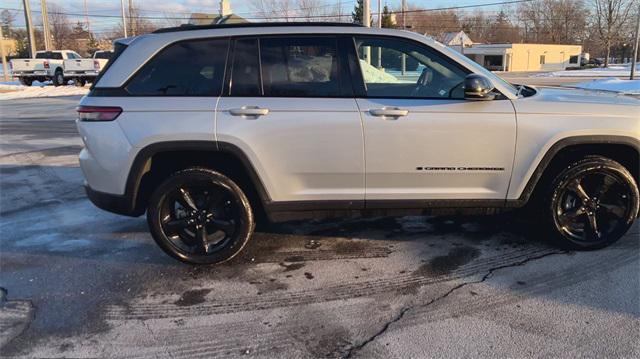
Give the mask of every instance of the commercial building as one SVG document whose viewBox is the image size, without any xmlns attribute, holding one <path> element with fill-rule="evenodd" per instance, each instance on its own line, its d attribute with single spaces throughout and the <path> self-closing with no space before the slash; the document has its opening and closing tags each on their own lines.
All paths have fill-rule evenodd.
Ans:
<svg viewBox="0 0 640 359">
<path fill-rule="evenodd" d="M 578 45 L 546 44 L 512 43 L 507 44 L 474 44 L 469 47 L 452 46 L 453 49 L 463 52 L 465 55 L 490 70 L 497 71 L 552 71 L 563 70 L 573 67 L 579 67 L 582 50 L 582 46 Z"/>
</svg>

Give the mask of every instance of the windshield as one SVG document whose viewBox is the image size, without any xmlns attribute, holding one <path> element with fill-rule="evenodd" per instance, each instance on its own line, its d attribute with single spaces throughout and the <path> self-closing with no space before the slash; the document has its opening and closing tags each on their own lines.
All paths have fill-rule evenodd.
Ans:
<svg viewBox="0 0 640 359">
<path fill-rule="evenodd" d="M 443 48 L 447 55 L 454 58 L 472 68 L 475 73 L 485 76 L 493 81 L 498 82 L 507 88 L 515 95 L 519 90 L 513 85 L 482 66 L 469 58 L 458 52 L 438 43 Z"/>
</svg>

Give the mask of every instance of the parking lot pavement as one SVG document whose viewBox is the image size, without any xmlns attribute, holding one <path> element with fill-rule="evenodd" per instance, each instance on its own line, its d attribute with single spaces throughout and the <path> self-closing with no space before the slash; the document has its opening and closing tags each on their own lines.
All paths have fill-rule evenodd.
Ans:
<svg viewBox="0 0 640 359">
<path fill-rule="evenodd" d="M 593 252 L 566 252 L 552 246 L 528 230 L 517 216 L 469 217 L 404 217 L 295 222 L 273 225 L 257 234 L 244 253 L 230 263 L 211 267 L 196 267 L 178 263 L 161 252 L 147 232 L 145 219 L 121 217 L 97 210 L 84 198 L 76 155 L 81 146 L 73 125 L 75 98 L 21 100 L 1 103 L 0 150 L 0 355 L 36 357 L 372 357 L 549 357 L 639 357 L 640 349 L 640 231 L 637 223 L 628 235 L 612 247 Z"/>
</svg>

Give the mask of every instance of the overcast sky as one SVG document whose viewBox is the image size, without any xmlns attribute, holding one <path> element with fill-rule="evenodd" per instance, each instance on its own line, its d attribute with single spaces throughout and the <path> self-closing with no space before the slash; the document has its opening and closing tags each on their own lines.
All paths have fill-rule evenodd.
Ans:
<svg viewBox="0 0 640 359">
<path fill-rule="evenodd" d="M 177 0 L 173 1 L 151 0 L 133 0 L 135 5 L 143 10 L 143 15 L 160 19 L 150 19 L 155 22 L 167 17 L 174 18 L 188 17 L 188 13 L 195 12 L 218 13 L 219 0 Z M 120 0 L 86 0 L 89 15 L 103 15 L 120 16 Z M 492 3 L 507 0 L 458 0 L 454 1 L 440 0 L 408 0 L 410 4 L 419 5 L 426 8 L 434 8 Z M 47 4 L 55 4 L 61 7 L 64 12 L 74 14 L 84 14 L 83 0 L 48 0 Z M 110 29 L 117 25 L 120 19 L 116 17 L 110 18 L 90 16 L 91 29 L 99 33 Z M 23 0 L 0 0 L 0 8 L 17 9 L 20 10 L 11 10 L 16 16 L 15 26 L 24 26 Z M 253 0 L 230 0 L 233 12 L 244 17 L 257 16 L 250 5 Z M 340 2 L 345 13 L 349 13 L 353 8 L 355 0 L 323 0 L 322 6 L 331 6 Z M 40 0 L 30 0 L 34 20 L 37 24 L 41 23 L 40 16 Z M 387 4 L 393 8 L 398 8 L 401 0 L 382 0 L 383 5 Z M 68 16 L 73 21 L 84 21 L 84 17 L 76 16 Z M 483 8 L 488 11 L 499 10 L 499 5 Z M 371 0 L 373 11 L 376 11 L 377 0 Z"/>
</svg>

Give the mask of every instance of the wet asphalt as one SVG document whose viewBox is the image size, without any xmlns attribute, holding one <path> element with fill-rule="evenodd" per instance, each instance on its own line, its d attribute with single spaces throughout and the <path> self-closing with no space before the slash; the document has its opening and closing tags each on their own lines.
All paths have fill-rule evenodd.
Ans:
<svg viewBox="0 0 640 359">
<path fill-rule="evenodd" d="M 640 230 L 637 223 L 621 241 L 606 249 L 589 252 L 566 252 L 548 243 L 519 214 L 479 217 L 389 217 L 293 222 L 267 226 L 257 233 L 241 256 L 221 266 L 189 266 L 170 259 L 155 244 L 147 232 L 146 219 L 121 217 L 94 208 L 81 190 L 82 176 L 76 159 L 81 145 L 73 121 L 77 97 L 0 101 L 0 356 L 49 357 L 409 357 L 640 357 Z"/>
</svg>

